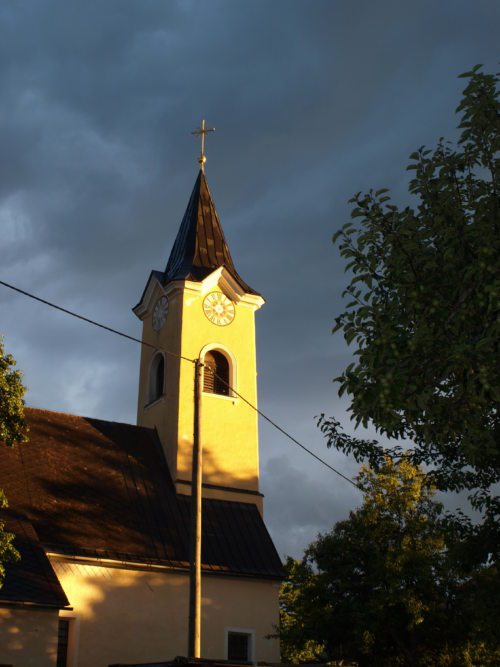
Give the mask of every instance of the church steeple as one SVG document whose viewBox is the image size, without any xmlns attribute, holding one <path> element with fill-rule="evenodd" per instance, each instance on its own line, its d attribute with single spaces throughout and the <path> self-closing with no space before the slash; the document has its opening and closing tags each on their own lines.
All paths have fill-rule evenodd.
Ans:
<svg viewBox="0 0 500 667">
<path fill-rule="evenodd" d="M 245 292 L 251 294 L 258 294 L 246 284 L 236 271 L 209 189 L 204 172 L 200 170 L 197 178 L 169 258 L 164 275 L 164 283 L 176 280 L 189 280 L 197 282 L 201 282 L 217 268 L 222 267 L 229 271 Z"/>
<path fill-rule="evenodd" d="M 138 424 L 156 429 L 165 452 L 172 478 L 179 493 L 190 493 L 194 410 L 193 390 L 194 372 L 191 360 L 201 359 L 204 367 L 202 399 L 204 407 L 201 433 L 204 455 L 204 496 L 255 503 L 262 508 L 258 479 L 258 425 L 256 412 L 248 407 L 257 403 L 255 336 L 255 313 L 264 303 L 262 296 L 250 288 L 236 270 L 202 169 L 198 175 L 165 270 L 152 272 L 140 301 L 133 310 L 143 323 L 138 408 Z"/>
</svg>

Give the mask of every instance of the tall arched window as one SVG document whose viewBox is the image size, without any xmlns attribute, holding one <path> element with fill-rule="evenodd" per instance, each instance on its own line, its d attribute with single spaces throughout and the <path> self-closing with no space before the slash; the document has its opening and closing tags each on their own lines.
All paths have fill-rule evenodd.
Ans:
<svg viewBox="0 0 500 667">
<path fill-rule="evenodd" d="M 230 370 L 229 363 L 225 355 L 220 352 L 215 350 L 208 351 L 204 358 L 203 388 L 204 392 L 222 395 L 229 396 L 230 392 L 229 388 Z"/>
<path fill-rule="evenodd" d="M 150 369 L 149 384 L 149 402 L 155 401 L 163 395 L 164 391 L 164 386 L 165 364 L 163 354 L 157 353 L 153 359 Z"/>
</svg>

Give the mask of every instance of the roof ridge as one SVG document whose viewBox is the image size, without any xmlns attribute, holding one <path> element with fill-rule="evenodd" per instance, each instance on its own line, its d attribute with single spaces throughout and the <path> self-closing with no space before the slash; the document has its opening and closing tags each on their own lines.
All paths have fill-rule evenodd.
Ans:
<svg viewBox="0 0 500 667">
<path fill-rule="evenodd" d="M 152 433 L 153 435 L 157 429 L 126 422 L 102 419 L 102 418 L 85 415 L 79 415 L 67 412 L 25 405 L 24 409 L 25 411 L 35 413 L 44 413 L 64 416 L 65 417 L 70 417 L 76 419 L 92 420 L 93 421 L 130 427 Z"/>
</svg>

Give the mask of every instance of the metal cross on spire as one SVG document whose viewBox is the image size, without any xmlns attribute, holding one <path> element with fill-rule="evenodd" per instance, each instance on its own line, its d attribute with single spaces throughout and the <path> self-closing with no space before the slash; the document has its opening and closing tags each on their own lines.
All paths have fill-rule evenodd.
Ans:
<svg viewBox="0 0 500 667">
<path fill-rule="evenodd" d="M 202 173 L 204 170 L 204 166 L 206 161 L 206 157 L 204 152 L 205 134 L 215 131 L 215 128 L 205 128 L 205 121 L 203 118 L 201 126 L 191 133 L 196 136 L 201 136 L 201 151 L 199 159 L 198 157 L 198 162 L 200 165 Z"/>
</svg>

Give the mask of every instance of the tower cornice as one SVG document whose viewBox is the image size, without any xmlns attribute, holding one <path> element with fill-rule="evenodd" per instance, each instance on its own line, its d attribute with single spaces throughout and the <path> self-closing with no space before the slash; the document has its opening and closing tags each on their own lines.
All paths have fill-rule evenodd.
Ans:
<svg viewBox="0 0 500 667">
<path fill-rule="evenodd" d="M 163 284 L 161 279 L 162 273 L 152 271 L 141 300 L 132 310 L 141 321 L 150 314 L 158 298 L 164 294 L 170 299 L 182 291 L 196 295 L 203 295 L 217 288 L 235 303 L 241 303 L 256 310 L 265 304 L 265 300 L 260 294 L 244 292 L 238 280 L 224 267 L 219 267 L 202 281 L 182 280 L 176 280 Z"/>
</svg>

